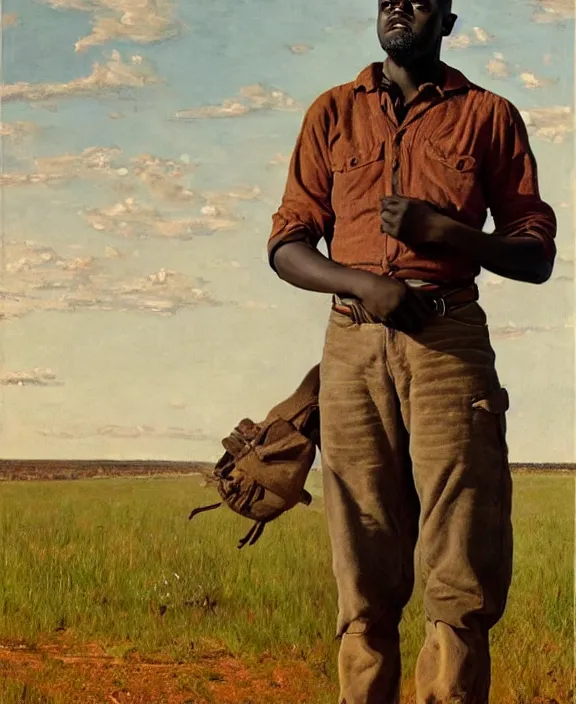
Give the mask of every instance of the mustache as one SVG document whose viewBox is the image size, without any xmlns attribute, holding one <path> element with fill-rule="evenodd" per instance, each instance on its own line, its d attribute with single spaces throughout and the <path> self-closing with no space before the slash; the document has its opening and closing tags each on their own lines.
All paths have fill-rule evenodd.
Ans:
<svg viewBox="0 0 576 704">
<path fill-rule="evenodd" d="M 403 25 L 407 29 L 411 30 L 411 25 L 412 23 L 410 17 L 409 17 L 403 13 L 395 13 L 385 22 L 385 29 L 391 29 L 394 25 L 399 24 Z"/>
</svg>

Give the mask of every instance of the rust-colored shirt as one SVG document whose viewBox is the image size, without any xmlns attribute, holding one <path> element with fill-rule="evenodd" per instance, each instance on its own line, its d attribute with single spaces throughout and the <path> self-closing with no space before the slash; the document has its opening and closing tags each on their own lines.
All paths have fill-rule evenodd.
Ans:
<svg viewBox="0 0 576 704">
<path fill-rule="evenodd" d="M 317 98 L 306 113 L 291 160 L 283 201 L 274 216 L 268 247 L 271 266 L 276 249 L 286 242 L 304 240 L 315 246 L 324 238 L 331 258 L 339 264 L 405 279 L 419 279 L 435 283 L 470 283 L 480 272 L 480 267 L 450 248 L 411 247 L 381 232 L 380 197 L 394 194 L 426 200 L 457 221 L 481 231 L 490 210 L 497 234 L 505 236 L 534 236 L 542 242 L 546 257 L 553 263 L 555 256 L 556 217 L 551 207 L 540 198 L 536 165 L 523 121 L 517 109 L 507 100 L 471 83 L 461 72 L 443 63 L 442 85 L 424 84 L 399 124 L 392 91 L 383 76 L 381 61 L 365 68 L 354 81 L 329 90 Z"/>
</svg>

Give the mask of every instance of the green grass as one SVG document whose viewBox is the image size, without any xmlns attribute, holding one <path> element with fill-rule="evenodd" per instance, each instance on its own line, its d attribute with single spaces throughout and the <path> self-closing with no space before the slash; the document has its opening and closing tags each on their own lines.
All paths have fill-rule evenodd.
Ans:
<svg viewBox="0 0 576 704">
<path fill-rule="evenodd" d="M 36 688 L 29 685 L 8 679 L 1 678 L 0 681 L 0 702 L 3 704 L 65 704 L 64 700 L 60 698 L 55 698 L 47 696 Z"/>
<path fill-rule="evenodd" d="M 0 639 L 22 639 L 32 644 L 40 637 L 67 628 L 83 640 L 104 644 L 112 655 L 122 655 L 136 648 L 141 654 L 165 654 L 184 661 L 197 658 L 210 643 L 222 642 L 231 653 L 249 655 L 301 656 L 334 680 L 337 645 L 335 641 L 336 593 L 332 576 L 329 546 L 319 499 L 309 508 L 299 506 L 267 528 L 257 546 L 236 550 L 236 544 L 251 524 L 225 508 L 187 520 L 190 508 L 217 500 L 214 490 L 201 488 L 197 477 L 134 480 L 113 479 L 64 482 L 5 483 L 0 486 Z M 574 479 L 569 476 L 515 475 L 515 573 L 506 616 L 493 632 L 494 689 L 497 701 L 524 704 L 537 696 L 555 697 L 560 703 L 567 702 L 572 667 L 573 633 Z M 406 675 L 409 679 L 423 635 L 419 588 L 405 615 L 402 633 Z M 18 692 L 2 697 L 1 702 L 39 702 L 43 699 L 18 699 Z M 318 475 L 310 475 L 311 493 L 318 495 Z"/>
</svg>

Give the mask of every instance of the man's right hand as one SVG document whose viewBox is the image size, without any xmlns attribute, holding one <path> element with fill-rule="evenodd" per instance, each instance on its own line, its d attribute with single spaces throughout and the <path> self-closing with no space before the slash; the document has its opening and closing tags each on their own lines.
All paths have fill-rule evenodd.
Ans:
<svg viewBox="0 0 576 704">
<path fill-rule="evenodd" d="M 407 333 L 416 333 L 420 331 L 433 311 L 420 294 L 401 281 L 389 277 L 366 272 L 358 272 L 359 275 L 353 293 L 360 301 L 365 309 L 373 316 L 387 325 Z"/>
<path fill-rule="evenodd" d="M 282 245 L 275 254 L 274 261 L 278 275 L 284 280 L 299 288 L 310 291 L 337 294 L 342 296 L 351 295 L 359 300 L 369 313 L 386 324 L 407 333 L 417 333 L 431 313 L 431 309 L 418 293 L 399 280 L 362 270 L 354 269 L 336 263 L 303 241 L 296 241 Z"/>
</svg>

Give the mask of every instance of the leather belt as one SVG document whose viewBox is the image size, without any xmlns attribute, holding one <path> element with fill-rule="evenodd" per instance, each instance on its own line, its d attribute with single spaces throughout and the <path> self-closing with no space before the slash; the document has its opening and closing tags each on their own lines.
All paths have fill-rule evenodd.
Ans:
<svg viewBox="0 0 576 704">
<path fill-rule="evenodd" d="M 435 289 L 417 288 L 418 293 L 430 304 L 432 312 L 442 318 L 452 309 L 458 306 L 477 301 L 479 297 L 479 291 L 476 283 L 464 288 L 454 289 Z M 352 298 L 345 298 L 334 295 L 333 298 L 332 309 L 351 318 L 358 323 L 382 323 L 365 310 L 359 300 Z"/>
</svg>

